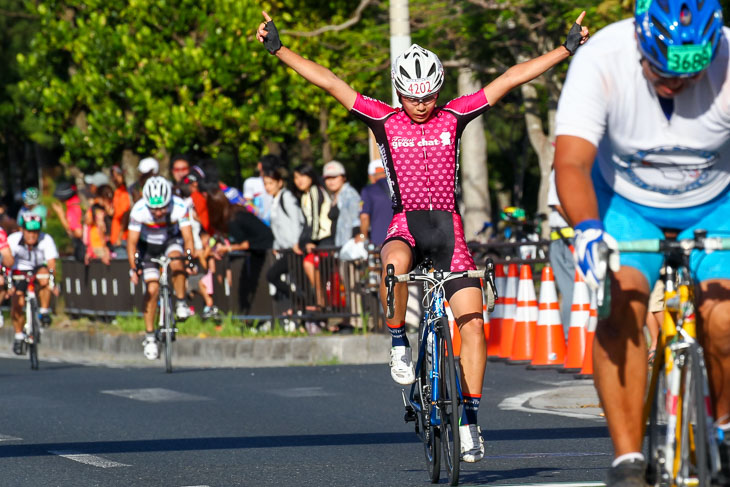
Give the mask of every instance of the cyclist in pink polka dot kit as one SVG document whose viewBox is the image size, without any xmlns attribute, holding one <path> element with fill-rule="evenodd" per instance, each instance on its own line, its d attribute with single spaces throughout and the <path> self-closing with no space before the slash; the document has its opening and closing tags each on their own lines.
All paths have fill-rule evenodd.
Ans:
<svg viewBox="0 0 730 487">
<path fill-rule="evenodd" d="M 373 130 L 384 165 L 393 203 L 394 215 L 381 250 L 383 268 L 392 263 L 397 274 L 408 272 L 425 258 L 430 258 L 437 269 L 455 271 L 475 269 L 475 265 L 467 247 L 457 203 L 459 138 L 467 124 L 488 109 L 512 89 L 535 78 L 574 53 L 588 38 L 588 29 L 580 25 L 586 12 L 581 13 L 563 45 L 544 55 L 512 67 L 478 92 L 452 100 L 442 106 L 436 106 L 444 78 L 443 66 L 434 53 L 414 44 L 394 61 L 390 74 L 403 108 L 396 108 L 358 93 L 328 69 L 304 58 L 282 45 L 276 27 L 267 13 L 262 11 L 265 20 L 257 29 L 257 38 L 266 49 L 307 80 L 334 96 L 343 106 Z M 482 389 L 486 358 L 486 343 L 483 331 L 482 308 L 482 293 L 479 280 L 466 278 L 451 281 L 445 288 L 445 293 L 460 329 L 462 338 L 461 361 L 464 406 L 460 426 L 463 461 L 476 462 L 484 456 L 484 447 L 476 417 Z M 411 351 L 405 331 L 405 314 L 408 295 L 405 283 L 395 287 L 395 316 L 387 322 L 392 335 L 391 374 L 396 383 L 407 385 L 415 381 Z M 381 284 L 381 299 L 385 304 L 386 288 Z"/>
</svg>

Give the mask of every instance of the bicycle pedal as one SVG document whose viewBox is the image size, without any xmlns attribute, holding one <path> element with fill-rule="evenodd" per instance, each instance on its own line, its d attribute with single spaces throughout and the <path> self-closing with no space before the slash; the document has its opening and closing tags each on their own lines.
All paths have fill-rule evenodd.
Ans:
<svg viewBox="0 0 730 487">
<path fill-rule="evenodd" d="M 406 423 L 411 422 L 415 422 L 417 418 L 415 411 L 411 406 L 408 406 L 404 409 L 406 409 L 404 416 L 404 420 Z"/>
</svg>

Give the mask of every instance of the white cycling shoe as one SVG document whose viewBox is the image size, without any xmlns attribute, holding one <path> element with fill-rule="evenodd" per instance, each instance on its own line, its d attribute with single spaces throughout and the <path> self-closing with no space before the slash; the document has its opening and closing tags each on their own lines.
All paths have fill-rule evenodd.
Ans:
<svg viewBox="0 0 730 487">
<path fill-rule="evenodd" d="M 411 355 L 411 347 L 397 346 L 390 349 L 390 361 L 391 375 L 394 381 L 401 385 L 409 385 L 415 382 L 415 373 L 414 366 Z"/>
<path fill-rule="evenodd" d="M 485 451 L 484 443 L 480 427 L 476 425 L 471 424 L 467 425 L 460 425 L 459 430 L 461 449 L 461 458 L 464 462 L 471 463 L 475 463 L 479 461 L 483 458 Z"/>
<path fill-rule="evenodd" d="M 156 360 L 159 356 L 159 346 L 157 341 L 154 336 L 146 336 L 143 342 L 143 349 L 145 357 L 149 360 Z"/>
<path fill-rule="evenodd" d="M 175 308 L 175 313 L 178 320 L 183 321 L 190 317 L 194 314 L 188 305 L 183 301 L 177 301 Z"/>
</svg>

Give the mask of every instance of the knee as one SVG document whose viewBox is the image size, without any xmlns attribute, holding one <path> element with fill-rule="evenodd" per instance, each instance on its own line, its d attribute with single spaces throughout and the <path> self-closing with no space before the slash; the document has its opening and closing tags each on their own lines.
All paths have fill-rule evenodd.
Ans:
<svg viewBox="0 0 730 487">
<path fill-rule="evenodd" d="M 484 322 L 482 318 L 475 317 L 459 325 L 459 330 L 463 341 L 471 342 L 474 341 L 485 341 L 484 327 L 483 329 Z"/>
<path fill-rule="evenodd" d="M 704 328 L 708 340 L 714 352 L 726 356 L 730 356 L 730 302 L 725 301 L 716 303 L 710 310 L 707 315 L 706 324 Z"/>
</svg>

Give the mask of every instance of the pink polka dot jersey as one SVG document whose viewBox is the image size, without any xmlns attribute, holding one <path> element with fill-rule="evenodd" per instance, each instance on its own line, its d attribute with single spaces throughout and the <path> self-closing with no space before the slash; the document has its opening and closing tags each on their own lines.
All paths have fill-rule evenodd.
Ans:
<svg viewBox="0 0 730 487">
<path fill-rule="evenodd" d="M 436 107 L 429 120 L 421 124 L 412 121 L 402 108 L 393 108 L 382 102 L 359 94 L 352 109 L 352 114 L 366 123 L 374 133 L 386 171 L 393 201 L 394 213 L 417 210 L 438 210 L 457 213 L 456 200 L 458 188 L 458 165 L 459 143 L 463 130 L 468 123 L 490 107 L 482 89 L 475 93 L 457 98 L 440 107 Z"/>
</svg>

